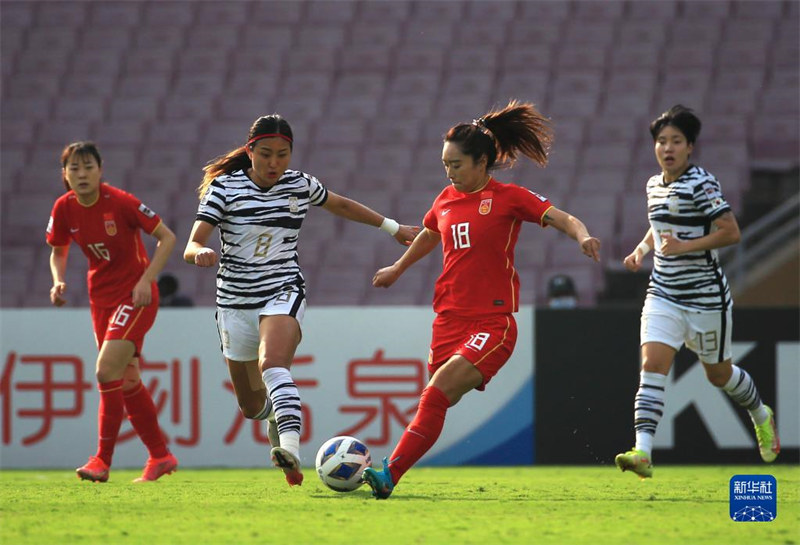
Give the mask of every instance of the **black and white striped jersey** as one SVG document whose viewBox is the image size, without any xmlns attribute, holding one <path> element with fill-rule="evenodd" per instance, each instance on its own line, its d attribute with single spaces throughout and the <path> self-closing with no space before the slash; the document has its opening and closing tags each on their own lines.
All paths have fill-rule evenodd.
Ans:
<svg viewBox="0 0 800 545">
<path fill-rule="evenodd" d="M 207 222 L 219 228 L 221 249 L 217 279 L 217 306 L 221 308 L 260 308 L 273 296 L 290 286 L 305 286 L 298 260 L 297 245 L 299 232 L 310 205 L 319 206 L 325 203 L 328 197 L 327 189 L 313 176 L 294 170 L 287 170 L 274 186 L 266 190 L 256 184 L 241 170 L 218 177 L 213 181 L 202 199 L 195 219 Z"/>
<path fill-rule="evenodd" d="M 654 238 L 654 265 L 647 292 L 650 295 L 664 299 L 685 309 L 709 312 L 727 310 L 732 303 L 729 285 L 719 263 L 717 251 L 711 250 L 672 256 L 662 256 L 659 250 L 662 235 L 669 234 L 680 240 L 696 239 L 706 235 L 716 228 L 711 222 L 731 209 L 722 194 L 719 182 L 711 173 L 692 164 L 685 173 L 672 183 L 665 184 L 662 174 L 651 177 L 647 183 L 648 215 Z"/>
</svg>

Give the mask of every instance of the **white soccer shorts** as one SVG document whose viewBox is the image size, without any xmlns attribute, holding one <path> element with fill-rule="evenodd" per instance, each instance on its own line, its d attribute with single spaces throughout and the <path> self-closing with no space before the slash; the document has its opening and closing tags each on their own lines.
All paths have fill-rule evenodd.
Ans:
<svg viewBox="0 0 800 545">
<path fill-rule="evenodd" d="M 301 327 L 306 307 L 305 293 L 300 287 L 277 294 L 261 308 L 245 309 L 217 308 L 216 318 L 223 356 L 229 360 L 240 361 L 254 361 L 258 359 L 259 337 L 259 322 L 260 316 L 286 315 L 294 317 Z"/>
<path fill-rule="evenodd" d="M 679 351 L 684 344 L 698 356 L 701 362 L 708 364 L 720 363 L 731 358 L 732 322 L 732 310 L 711 312 L 688 311 L 656 297 L 648 296 L 645 300 L 641 315 L 640 338 L 641 345 L 650 342 L 661 342 Z"/>
</svg>

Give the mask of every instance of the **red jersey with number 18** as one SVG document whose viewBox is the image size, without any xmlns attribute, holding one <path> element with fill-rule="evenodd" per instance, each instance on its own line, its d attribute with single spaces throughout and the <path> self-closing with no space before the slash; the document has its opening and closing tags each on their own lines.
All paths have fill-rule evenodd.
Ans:
<svg viewBox="0 0 800 545">
<path fill-rule="evenodd" d="M 433 308 L 436 313 L 454 312 L 461 316 L 482 316 L 488 314 L 517 312 L 519 305 L 519 278 L 514 265 L 514 249 L 523 221 L 535 222 L 544 227 L 543 216 L 552 205 L 546 198 L 516 184 L 503 184 L 492 178 L 482 190 L 472 193 L 461 193 L 450 185 L 442 191 L 426 214 L 423 223 L 427 229 L 440 233 L 443 250 L 443 270 L 436 282 Z"/>
<path fill-rule="evenodd" d="M 101 183 L 98 200 L 89 206 L 82 205 L 72 190 L 55 201 L 47 228 L 46 242 L 52 246 L 68 246 L 73 239 L 89 260 L 89 269 L 87 277 L 90 302 L 92 306 L 111 307 L 131 298 L 131 292 L 149 264 L 149 260 L 141 238 L 139 228 L 151 235 L 161 221 L 157 215 L 134 196 L 120 189 Z M 158 289 L 154 281 L 152 289 Z"/>
</svg>

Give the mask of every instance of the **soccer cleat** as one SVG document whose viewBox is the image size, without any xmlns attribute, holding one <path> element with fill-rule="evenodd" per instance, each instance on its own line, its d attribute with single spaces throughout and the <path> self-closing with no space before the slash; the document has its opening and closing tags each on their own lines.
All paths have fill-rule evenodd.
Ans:
<svg viewBox="0 0 800 545">
<path fill-rule="evenodd" d="M 104 482 L 108 481 L 109 475 L 109 467 L 101 458 L 91 455 L 88 461 L 84 466 L 76 469 L 77 476 L 83 480 L 89 480 L 95 482 Z"/>
<path fill-rule="evenodd" d="M 267 431 L 268 437 L 271 447 L 280 447 L 280 439 L 276 421 L 274 411 L 274 409 L 267 418 Z"/>
<path fill-rule="evenodd" d="M 393 492 L 394 485 L 388 465 L 387 458 L 383 458 L 383 469 L 378 471 L 370 467 L 366 468 L 363 473 L 362 478 L 372 489 L 373 496 L 377 499 L 387 499 Z"/>
<path fill-rule="evenodd" d="M 618 454 L 615 458 L 615 464 L 623 471 L 630 470 L 637 474 L 642 479 L 648 478 L 652 477 L 653 469 L 649 456 L 645 452 L 634 448 L 627 452 Z"/>
<path fill-rule="evenodd" d="M 773 410 L 768 406 L 764 406 L 770 417 L 761 425 L 754 425 L 761 457 L 767 463 L 773 462 L 777 457 L 780 451 L 780 443 L 776 427 Z"/>
<path fill-rule="evenodd" d="M 302 485 L 303 479 L 299 459 L 289 451 L 279 446 L 271 448 L 271 460 L 273 464 L 283 470 L 287 483 L 291 486 Z"/>
<path fill-rule="evenodd" d="M 170 474 L 176 471 L 178 466 L 178 461 L 175 456 L 170 453 L 168 455 L 160 458 L 155 458 L 149 457 L 146 464 L 141 477 L 137 478 L 132 482 L 146 482 L 155 481 L 165 474 Z"/>
</svg>

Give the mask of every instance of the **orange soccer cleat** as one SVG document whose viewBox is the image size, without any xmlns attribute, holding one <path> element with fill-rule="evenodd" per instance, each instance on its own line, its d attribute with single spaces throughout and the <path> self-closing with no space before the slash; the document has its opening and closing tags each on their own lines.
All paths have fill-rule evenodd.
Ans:
<svg viewBox="0 0 800 545">
<path fill-rule="evenodd" d="M 146 482 L 155 481 L 165 474 L 170 474 L 176 471 L 178 466 L 178 461 L 176 457 L 170 453 L 166 456 L 159 458 L 155 458 L 149 457 L 146 464 L 141 477 L 137 478 L 132 482 Z"/>
<path fill-rule="evenodd" d="M 291 486 L 302 485 L 303 480 L 303 476 L 300 465 L 299 459 L 293 454 L 287 450 L 278 446 L 271 449 L 271 460 L 273 464 L 283 470 L 287 483 Z"/>
<path fill-rule="evenodd" d="M 85 465 L 76 469 L 77 476 L 81 479 L 96 482 L 104 482 L 108 481 L 109 475 L 109 467 L 101 458 L 94 456 L 90 456 L 89 459 Z"/>
</svg>

